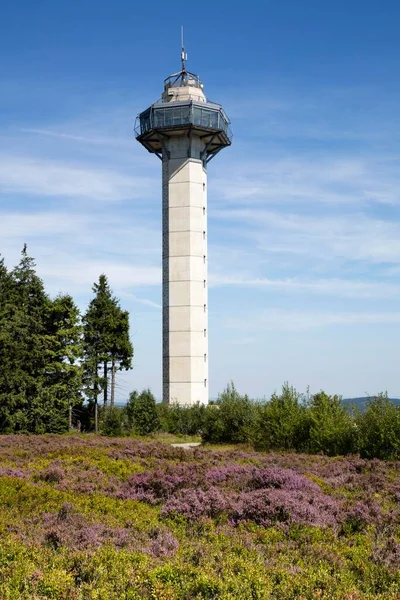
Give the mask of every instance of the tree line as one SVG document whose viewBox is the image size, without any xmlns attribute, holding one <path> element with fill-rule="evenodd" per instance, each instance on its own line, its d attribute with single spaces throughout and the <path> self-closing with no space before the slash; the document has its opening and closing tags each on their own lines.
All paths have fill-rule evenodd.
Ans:
<svg viewBox="0 0 400 600">
<path fill-rule="evenodd" d="M 252 400 L 246 395 L 239 394 L 232 382 L 218 397 L 216 401 L 207 405 L 182 406 L 157 403 L 149 390 L 132 393 L 126 406 L 113 414 L 112 419 L 103 421 L 103 433 L 110 435 L 136 434 L 145 435 L 163 432 L 179 435 L 198 435 L 205 443 L 242 444 L 257 450 L 311 453 L 333 456 L 339 455 L 358 454 L 365 458 L 400 459 L 400 409 L 384 393 L 369 399 L 365 410 L 345 405 L 339 396 L 327 394 L 323 391 L 313 394 L 301 394 L 285 382 L 280 393 L 274 393 L 269 400 Z"/>
<path fill-rule="evenodd" d="M 92 288 L 94 295 L 83 317 L 70 294 L 60 294 L 53 300 L 45 290 L 43 282 L 36 272 L 34 259 L 29 256 L 25 245 L 18 265 L 11 270 L 7 269 L 4 259 L 0 257 L 0 431 L 5 433 L 24 432 L 40 433 L 66 431 L 72 424 L 73 414 L 77 415 L 90 427 L 96 427 L 97 407 L 99 400 L 103 399 L 103 406 L 113 406 L 115 398 L 116 371 L 132 367 L 133 349 L 129 335 L 129 316 L 127 311 L 122 310 L 119 301 L 112 293 L 106 275 L 102 274 Z"/>
<path fill-rule="evenodd" d="M 244 444 L 258 450 L 289 451 L 338 455 L 358 453 L 367 458 L 400 459 L 400 409 L 383 394 L 371 398 L 365 411 L 345 406 L 338 395 L 329 395 L 322 391 L 316 394 L 301 394 L 287 384 L 268 400 L 259 401 L 240 394 L 232 383 L 209 405 L 181 406 L 157 402 L 149 389 L 131 392 L 127 405 L 120 409 L 114 405 L 117 371 L 132 369 L 133 349 L 129 335 L 129 316 L 111 290 L 106 275 L 102 274 L 93 286 L 93 297 L 82 317 L 71 295 L 62 294 L 51 299 L 35 270 L 35 263 L 24 245 L 19 264 L 9 271 L 0 256 L 0 433 L 61 433 L 78 425 L 84 431 L 96 431 L 108 435 L 150 435 L 159 432 L 181 435 L 195 435 L 209 443 Z"/>
</svg>

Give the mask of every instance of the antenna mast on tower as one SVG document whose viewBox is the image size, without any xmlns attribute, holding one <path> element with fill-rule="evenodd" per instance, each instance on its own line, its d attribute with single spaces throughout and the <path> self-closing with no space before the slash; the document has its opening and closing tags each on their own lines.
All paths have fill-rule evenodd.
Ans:
<svg viewBox="0 0 400 600">
<path fill-rule="evenodd" d="M 185 52 L 184 41 L 184 28 L 185 27 L 181 26 L 181 54 L 182 70 L 182 74 L 186 74 L 186 69 L 187 53 Z"/>
</svg>

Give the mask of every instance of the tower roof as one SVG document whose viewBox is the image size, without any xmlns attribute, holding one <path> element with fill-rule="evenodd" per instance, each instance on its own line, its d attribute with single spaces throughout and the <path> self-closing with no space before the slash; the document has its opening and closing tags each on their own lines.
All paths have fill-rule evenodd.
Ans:
<svg viewBox="0 0 400 600">
<path fill-rule="evenodd" d="M 187 70 L 186 65 L 187 59 L 187 55 L 184 44 L 183 25 L 181 28 L 181 69 L 179 72 L 172 74 L 164 80 L 164 96 L 179 96 L 179 94 L 173 92 L 170 88 L 197 88 L 200 92 L 200 97 L 203 96 L 202 90 L 203 86 L 199 76 Z M 168 94 L 168 90 L 172 91 Z"/>
</svg>

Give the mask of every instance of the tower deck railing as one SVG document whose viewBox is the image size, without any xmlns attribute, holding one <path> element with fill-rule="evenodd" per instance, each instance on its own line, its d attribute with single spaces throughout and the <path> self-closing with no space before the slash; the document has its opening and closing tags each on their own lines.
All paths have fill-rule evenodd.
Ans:
<svg viewBox="0 0 400 600">
<path fill-rule="evenodd" d="M 203 85 L 198 75 L 187 71 L 181 71 L 181 72 L 173 74 L 164 80 L 164 89 L 166 90 L 172 87 L 188 86 L 202 89 Z"/>
<path fill-rule="evenodd" d="M 195 127 L 212 131 L 220 131 L 224 133 L 229 144 L 232 138 L 232 132 L 229 126 L 230 122 L 221 106 L 216 104 L 189 101 L 185 102 L 156 103 L 137 117 L 135 125 L 135 132 L 137 137 L 146 134 L 152 130 L 165 129 L 170 129 L 182 127 Z"/>
</svg>

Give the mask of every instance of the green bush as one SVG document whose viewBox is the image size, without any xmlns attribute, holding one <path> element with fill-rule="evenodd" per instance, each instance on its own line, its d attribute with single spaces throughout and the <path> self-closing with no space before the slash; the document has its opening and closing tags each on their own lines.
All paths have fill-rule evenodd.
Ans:
<svg viewBox="0 0 400 600">
<path fill-rule="evenodd" d="M 254 443 L 257 430 L 257 425 L 259 412 L 259 408 L 255 402 L 249 399 L 247 395 L 240 396 L 232 381 L 223 392 L 218 397 L 216 403 L 207 406 L 205 412 L 204 428 L 202 434 L 203 441 L 208 442 L 237 443 Z"/>
<path fill-rule="evenodd" d="M 303 397 L 291 386 L 287 383 L 284 383 L 281 394 L 273 394 L 270 401 L 265 403 L 261 408 L 257 435 L 257 448 L 267 450 L 293 450 L 304 451 L 307 447 L 309 436 L 309 421 L 307 413 L 307 408 Z"/>
<path fill-rule="evenodd" d="M 185 435 L 201 435 L 204 428 L 206 409 L 205 405 L 196 404 L 192 406 L 181 406 L 177 404 L 168 404 L 163 402 L 156 405 L 161 430 L 167 433 Z"/>
<path fill-rule="evenodd" d="M 308 407 L 307 414 L 309 421 L 309 444 L 308 451 L 314 453 L 323 453 L 332 456 L 336 455 L 354 453 L 356 450 L 356 429 L 352 418 L 348 410 L 343 405 L 340 397 L 336 396 L 330 396 L 322 391 L 312 396 Z"/>
<path fill-rule="evenodd" d="M 394 403 L 388 400 L 387 394 L 381 394 L 370 400 L 366 409 L 363 413 L 359 413 L 356 419 L 356 424 L 358 431 L 358 438 L 360 455 L 367 458 L 396 459 L 400 458 L 400 408 L 394 405 Z"/>
<path fill-rule="evenodd" d="M 111 436 L 115 437 L 123 435 L 124 429 L 124 417 L 123 410 L 118 407 L 111 407 L 107 408 L 104 408 L 99 411 L 100 432 L 104 435 Z"/>
<path fill-rule="evenodd" d="M 141 435 L 148 435 L 159 430 L 159 422 L 155 398 L 149 389 L 145 389 L 139 394 L 136 390 L 131 393 L 127 404 L 124 410 L 127 417 L 128 427 L 135 433 Z"/>
</svg>

